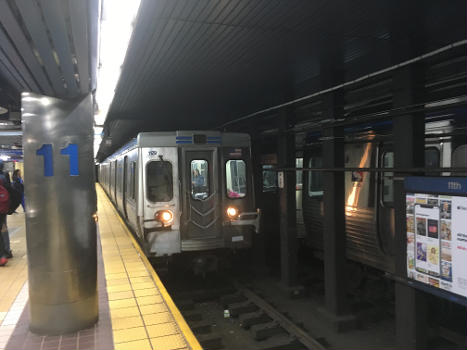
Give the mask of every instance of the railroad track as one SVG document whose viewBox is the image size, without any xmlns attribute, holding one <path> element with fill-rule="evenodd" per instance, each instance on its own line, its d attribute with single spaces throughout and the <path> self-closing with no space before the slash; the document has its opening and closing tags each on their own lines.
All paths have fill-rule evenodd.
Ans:
<svg viewBox="0 0 467 350">
<path fill-rule="evenodd" d="M 230 286 L 206 289 L 176 291 L 172 292 L 174 300 L 203 347 L 207 350 L 222 349 L 234 349 L 243 348 L 247 349 L 278 350 L 302 349 L 325 350 L 325 340 L 311 335 L 298 324 L 288 317 L 287 313 L 282 313 L 256 293 L 238 282 Z"/>
</svg>

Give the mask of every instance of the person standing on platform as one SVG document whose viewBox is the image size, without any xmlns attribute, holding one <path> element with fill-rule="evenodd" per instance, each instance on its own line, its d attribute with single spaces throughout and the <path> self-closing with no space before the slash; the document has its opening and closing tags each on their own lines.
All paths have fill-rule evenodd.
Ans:
<svg viewBox="0 0 467 350">
<path fill-rule="evenodd" d="M 24 184 L 23 180 L 21 176 L 21 171 L 20 169 L 16 169 L 13 173 L 12 178 L 12 185 L 20 194 L 21 192 L 21 204 L 24 212 L 25 212 L 25 208 L 24 189 Z"/>
<path fill-rule="evenodd" d="M 8 259 L 13 257 L 12 252 L 10 248 L 10 242 L 8 229 L 7 222 L 7 214 L 0 214 L 0 220 L 1 238 L 3 242 L 3 252 L 1 251 L 2 247 L 0 247 L 0 254 L 6 255 L 4 257 Z M 6 188 L 11 186 L 11 182 L 10 177 L 8 172 L 4 172 L 4 164 L 2 160 L 0 160 L 0 181 L 2 185 Z M 0 255 L 0 266 L 1 264 L 2 255 Z"/>
</svg>

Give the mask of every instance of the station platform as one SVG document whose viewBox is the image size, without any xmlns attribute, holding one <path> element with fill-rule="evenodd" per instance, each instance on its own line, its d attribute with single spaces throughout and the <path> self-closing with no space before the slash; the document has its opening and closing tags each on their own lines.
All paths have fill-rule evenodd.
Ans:
<svg viewBox="0 0 467 350">
<path fill-rule="evenodd" d="M 44 336 L 31 333 L 29 327 L 26 239 L 24 217 L 24 212 L 8 216 L 8 222 L 11 246 L 14 256 L 5 267 L 0 267 L 0 331 L 0 350 L 47 350 L 88 349 L 105 350 L 109 349 L 124 350 L 144 350 L 201 349 L 200 345 L 164 287 L 158 276 L 102 189 L 97 184 L 98 204 L 98 272 L 99 320 L 94 327 L 74 333 L 57 336 Z"/>
</svg>

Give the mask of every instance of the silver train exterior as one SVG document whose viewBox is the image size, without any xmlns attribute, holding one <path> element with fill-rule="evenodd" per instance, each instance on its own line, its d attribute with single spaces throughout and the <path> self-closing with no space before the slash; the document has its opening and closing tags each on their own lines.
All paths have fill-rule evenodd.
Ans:
<svg viewBox="0 0 467 350">
<path fill-rule="evenodd" d="M 98 177 L 100 183 L 126 222 L 136 235 L 147 256 L 152 257 L 167 257 L 184 252 L 213 250 L 222 248 L 239 249 L 251 247 L 254 233 L 259 231 L 260 210 L 256 210 L 253 186 L 250 141 L 249 135 L 238 133 L 223 133 L 212 131 L 175 131 L 173 132 L 144 132 L 98 165 Z"/>
<path fill-rule="evenodd" d="M 380 173 L 370 172 L 345 172 L 346 255 L 348 259 L 383 271 L 394 272 L 395 238 L 393 198 L 393 181 L 391 172 Z M 322 173 L 318 172 L 303 173 L 303 184 L 297 183 L 297 231 L 307 246 L 312 248 L 316 256 L 320 257 L 323 250 L 323 204 Z M 389 124 L 382 130 L 355 131 L 347 133 L 345 148 L 345 167 L 372 167 L 393 168 L 394 162 Z M 451 167 L 465 167 L 467 158 L 465 140 L 463 135 L 461 143 L 453 144 L 451 135 L 455 130 L 451 121 L 445 120 L 426 123 L 425 148 L 425 161 L 428 175 L 450 175 L 450 173 L 430 173 L 428 168 Z M 314 146 L 312 145 L 305 149 L 303 158 L 297 159 L 297 164 L 302 162 L 304 167 L 322 167 L 322 157 L 319 142 Z"/>
</svg>

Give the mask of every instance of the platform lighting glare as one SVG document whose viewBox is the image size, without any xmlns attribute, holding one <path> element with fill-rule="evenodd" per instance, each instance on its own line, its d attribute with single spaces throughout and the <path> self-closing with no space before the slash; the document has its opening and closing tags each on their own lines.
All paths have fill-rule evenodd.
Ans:
<svg viewBox="0 0 467 350">
<path fill-rule="evenodd" d="M 49 106 L 51 103 L 50 99 L 45 97 L 43 97 L 40 99 L 40 103 L 44 106 Z"/>
<path fill-rule="evenodd" d="M 133 31 L 133 23 L 136 17 L 140 4 L 140 0 L 103 0 L 102 12 L 100 28 L 99 71 L 98 69 L 96 98 L 99 109 L 95 117 L 95 125 L 103 125 L 114 96 L 116 86 L 120 77 L 121 71 L 131 35 Z"/>
</svg>

